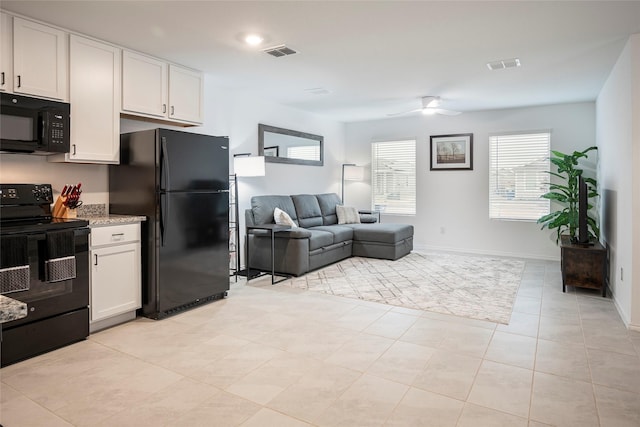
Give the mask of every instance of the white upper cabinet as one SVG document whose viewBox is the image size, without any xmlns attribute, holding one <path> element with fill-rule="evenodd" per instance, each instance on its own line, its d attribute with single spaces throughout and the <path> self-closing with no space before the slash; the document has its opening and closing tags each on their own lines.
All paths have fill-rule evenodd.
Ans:
<svg viewBox="0 0 640 427">
<path fill-rule="evenodd" d="M 174 65 L 152 57 L 124 50 L 122 64 L 122 109 L 123 113 L 136 115 L 192 124 L 201 124 L 203 120 L 203 80 L 201 72 Z"/>
<path fill-rule="evenodd" d="M 0 91 L 12 91 L 13 73 L 13 32 L 12 17 L 4 13 L 0 13 Z"/>
<path fill-rule="evenodd" d="M 110 45 L 77 36 L 71 34 L 69 51 L 70 59 L 69 70 L 70 76 L 71 134 L 71 146 L 70 153 L 65 154 L 63 159 L 54 159 L 72 162 L 83 162 L 115 164 L 119 163 L 120 97 L 120 49 Z"/>
<path fill-rule="evenodd" d="M 67 34 L 60 30 L 16 17 L 13 17 L 13 92 L 62 100 L 67 100 Z"/>
<path fill-rule="evenodd" d="M 127 112 L 143 114 L 162 118 L 167 117 L 168 105 L 168 94 L 167 63 L 151 57 L 124 50 L 123 55 L 122 92 L 122 110 Z"/>
<path fill-rule="evenodd" d="M 169 117 L 173 119 L 197 123 L 203 123 L 203 80 L 202 73 L 174 65 L 169 65 L 169 101 L 170 105 L 169 112 Z"/>
</svg>

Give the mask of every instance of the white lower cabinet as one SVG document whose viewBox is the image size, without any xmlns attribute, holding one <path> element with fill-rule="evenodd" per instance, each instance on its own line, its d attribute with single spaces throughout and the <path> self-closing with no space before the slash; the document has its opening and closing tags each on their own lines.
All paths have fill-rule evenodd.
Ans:
<svg viewBox="0 0 640 427">
<path fill-rule="evenodd" d="M 90 252 L 91 256 L 91 301 L 90 305 L 91 321 L 90 328 L 92 332 L 135 318 L 135 311 L 141 307 L 141 260 L 140 223 L 133 224 L 92 227 Z"/>
</svg>

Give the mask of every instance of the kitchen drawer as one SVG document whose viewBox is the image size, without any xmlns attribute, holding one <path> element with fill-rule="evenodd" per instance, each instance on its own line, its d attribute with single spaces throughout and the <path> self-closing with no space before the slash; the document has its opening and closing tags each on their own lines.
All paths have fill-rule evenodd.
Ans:
<svg viewBox="0 0 640 427">
<path fill-rule="evenodd" d="M 133 224 L 126 224 L 97 227 L 92 227 L 90 237 L 90 246 L 93 247 L 131 242 L 140 241 L 140 226 L 137 222 Z"/>
</svg>

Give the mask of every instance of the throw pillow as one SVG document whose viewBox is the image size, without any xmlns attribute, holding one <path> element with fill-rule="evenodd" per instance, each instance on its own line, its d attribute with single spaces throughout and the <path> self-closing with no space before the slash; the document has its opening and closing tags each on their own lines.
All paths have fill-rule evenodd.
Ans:
<svg viewBox="0 0 640 427">
<path fill-rule="evenodd" d="M 281 225 L 288 225 L 292 227 L 292 228 L 296 228 L 297 226 L 288 213 L 276 207 L 274 211 L 274 220 L 276 224 Z"/>
<path fill-rule="evenodd" d="M 349 224 L 360 223 L 360 217 L 358 212 L 356 208 L 352 207 L 347 207 L 340 205 L 336 205 L 336 211 L 338 219 L 338 224 Z"/>
</svg>

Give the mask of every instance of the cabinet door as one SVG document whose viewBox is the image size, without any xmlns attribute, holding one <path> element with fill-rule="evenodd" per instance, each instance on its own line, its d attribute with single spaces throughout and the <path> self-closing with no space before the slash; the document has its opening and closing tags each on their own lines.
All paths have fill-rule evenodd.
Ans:
<svg viewBox="0 0 640 427">
<path fill-rule="evenodd" d="M 91 322 L 96 321 L 120 314 L 126 313 L 141 307 L 141 295 L 140 242 L 95 249 L 91 249 Z"/>
<path fill-rule="evenodd" d="M 72 122 L 71 135 L 71 151 L 68 156 L 69 161 L 100 163 L 119 163 L 120 86 L 120 49 L 109 45 L 80 37 L 71 34 L 70 39 L 70 97 Z"/>
<path fill-rule="evenodd" d="M 122 76 L 122 110 L 126 112 L 139 113 L 152 116 L 167 117 L 168 110 L 167 95 L 167 64 L 156 59 L 128 51 L 123 51 L 122 60 L 123 71 Z"/>
<path fill-rule="evenodd" d="M 66 35 L 63 31 L 19 18 L 14 17 L 13 21 L 14 73 L 14 92 L 51 98 L 65 100 L 67 96 L 67 50 Z"/>
<path fill-rule="evenodd" d="M 0 12 L 0 91 L 12 91 L 13 73 L 13 29 L 11 16 Z"/>
<path fill-rule="evenodd" d="M 173 65 L 169 65 L 169 99 L 170 105 L 169 114 L 169 118 L 177 120 L 186 121 L 201 124 L 203 120 L 203 77 L 201 72 L 196 71 Z"/>
</svg>

